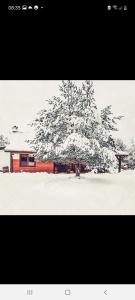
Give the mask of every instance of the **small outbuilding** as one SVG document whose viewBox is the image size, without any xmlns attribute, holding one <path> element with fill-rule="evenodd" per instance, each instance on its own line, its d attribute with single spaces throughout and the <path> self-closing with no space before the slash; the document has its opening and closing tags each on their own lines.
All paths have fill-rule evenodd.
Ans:
<svg viewBox="0 0 135 300">
<path fill-rule="evenodd" d="M 119 151 L 114 155 L 117 157 L 118 161 L 118 172 L 121 172 L 121 164 L 123 159 L 128 156 L 128 153 L 125 151 Z"/>
</svg>

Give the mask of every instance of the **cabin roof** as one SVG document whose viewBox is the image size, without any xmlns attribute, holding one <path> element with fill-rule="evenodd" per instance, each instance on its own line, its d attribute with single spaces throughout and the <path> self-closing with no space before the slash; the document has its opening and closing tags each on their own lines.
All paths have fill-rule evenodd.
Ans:
<svg viewBox="0 0 135 300">
<path fill-rule="evenodd" d="M 35 152 L 32 146 L 28 144 L 27 140 L 32 138 L 31 134 L 27 133 L 19 132 L 12 132 L 11 134 L 10 132 L 9 139 L 10 143 L 5 147 L 5 152 L 14 152 L 12 151 L 19 152 Z"/>
</svg>

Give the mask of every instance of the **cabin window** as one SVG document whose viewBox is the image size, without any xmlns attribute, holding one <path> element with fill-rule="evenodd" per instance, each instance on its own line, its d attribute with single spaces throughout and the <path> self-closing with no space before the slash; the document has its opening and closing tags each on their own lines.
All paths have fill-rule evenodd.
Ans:
<svg viewBox="0 0 135 300">
<path fill-rule="evenodd" d="M 28 166 L 28 162 L 27 159 L 28 157 L 24 155 L 21 155 L 20 160 L 21 166 Z"/>
<path fill-rule="evenodd" d="M 35 161 L 34 156 L 30 156 L 32 157 L 28 157 L 29 161 L 29 166 L 34 166 L 35 165 Z"/>
<path fill-rule="evenodd" d="M 22 167 L 24 167 L 27 166 L 25 167 L 30 166 L 35 166 L 35 160 L 34 156 L 24 155 L 20 155 L 20 166 Z"/>
</svg>

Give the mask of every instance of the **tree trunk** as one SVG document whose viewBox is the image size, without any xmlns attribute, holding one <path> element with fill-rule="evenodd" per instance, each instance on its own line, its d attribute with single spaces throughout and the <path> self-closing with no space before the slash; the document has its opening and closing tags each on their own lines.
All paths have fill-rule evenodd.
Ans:
<svg viewBox="0 0 135 300">
<path fill-rule="evenodd" d="M 80 164 L 77 164 L 75 167 L 76 177 L 77 175 L 80 179 Z"/>
<path fill-rule="evenodd" d="M 121 172 L 121 160 L 122 160 L 120 156 L 119 159 L 119 163 L 118 172 Z"/>
</svg>

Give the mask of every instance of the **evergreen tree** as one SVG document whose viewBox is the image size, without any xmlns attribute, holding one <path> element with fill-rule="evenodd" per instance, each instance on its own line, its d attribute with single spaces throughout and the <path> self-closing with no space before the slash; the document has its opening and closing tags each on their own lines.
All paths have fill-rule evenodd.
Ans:
<svg viewBox="0 0 135 300">
<path fill-rule="evenodd" d="M 113 143 L 113 139 L 110 133 L 111 131 L 116 130 L 116 120 L 121 118 L 112 116 L 111 107 L 109 106 L 101 111 L 101 116 L 99 117 L 94 95 L 93 82 L 89 80 L 82 81 L 81 86 L 77 86 L 73 80 L 63 80 L 59 88 L 60 90 L 60 96 L 48 100 L 48 109 L 41 110 L 32 124 L 35 130 L 35 137 L 31 142 L 36 150 L 38 159 L 45 160 L 66 164 L 71 163 L 78 165 L 82 163 L 94 167 L 99 166 L 107 169 L 112 165 L 116 165 L 116 158 L 113 151 L 114 147 Z"/>
<path fill-rule="evenodd" d="M 94 152 L 94 148 L 96 147 L 96 143 L 94 141 L 94 127 L 97 122 L 95 117 L 95 113 L 97 109 L 95 104 L 95 100 L 93 97 L 92 84 L 88 81 L 83 83 L 82 89 L 77 87 L 73 81 L 69 80 L 65 81 L 62 81 L 62 85 L 60 86 L 60 90 L 61 94 L 60 97 L 54 97 L 48 101 L 49 105 L 49 109 L 40 111 L 39 116 L 32 124 L 35 128 L 35 138 L 32 142 L 39 158 L 45 160 L 52 160 L 56 162 L 63 163 L 67 163 L 71 162 L 77 164 L 87 162 L 89 161 Z"/>
<path fill-rule="evenodd" d="M 113 131 L 118 131 L 117 126 L 118 121 L 122 119 L 124 117 L 122 116 L 117 116 L 116 118 L 112 112 L 112 107 L 113 106 L 109 105 L 102 109 L 100 114 L 102 127 L 102 139 L 101 144 L 109 149 L 114 150 L 116 149 L 115 140 L 113 137 Z M 105 135 L 105 140 L 104 138 Z M 107 140 L 106 138 L 107 136 Z"/>
<path fill-rule="evenodd" d="M 117 116 L 117 117 L 113 115 L 112 110 L 111 112 L 112 107 L 113 106 L 109 105 L 107 106 L 103 109 L 101 111 L 101 117 L 102 123 L 105 129 L 111 131 L 118 131 L 117 126 L 117 122 L 119 119 L 120 121 L 123 116 Z"/>
</svg>

